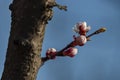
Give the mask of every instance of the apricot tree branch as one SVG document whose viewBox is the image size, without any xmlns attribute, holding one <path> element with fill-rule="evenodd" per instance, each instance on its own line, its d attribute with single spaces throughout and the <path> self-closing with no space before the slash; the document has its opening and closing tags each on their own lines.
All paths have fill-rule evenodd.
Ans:
<svg viewBox="0 0 120 80">
<path fill-rule="evenodd" d="M 67 45 L 67 46 L 60 50 L 61 51 L 56 52 L 56 56 L 63 56 L 64 58 L 65 55 L 63 53 L 65 50 L 71 47 L 75 47 L 74 42 L 76 41 L 72 41 L 72 42 Z M 92 33 L 85 37 L 88 38 L 92 37 L 92 36 L 106 31 L 106 28 L 101 28 Z M 47 57 L 43 57 L 42 60 L 44 62 L 48 61 L 50 59 Z"/>
</svg>

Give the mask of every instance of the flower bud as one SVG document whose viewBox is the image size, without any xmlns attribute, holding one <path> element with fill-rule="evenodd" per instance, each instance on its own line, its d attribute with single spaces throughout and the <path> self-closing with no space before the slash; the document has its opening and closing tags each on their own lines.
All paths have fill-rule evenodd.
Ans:
<svg viewBox="0 0 120 80">
<path fill-rule="evenodd" d="M 65 56 L 73 57 L 77 54 L 78 50 L 79 49 L 72 47 L 71 47 L 67 49 L 63 52 L 64 57 Z"/>
<path fill-rule="evenodd" d="M 74 38 L 76 40 L 74 41 L 76 45 L 83 46 L 87 41 L 86 36 L 82 35 L 79 36 Z"/>
<path fill-rule="evenodd" d="M 55 59 L 56 55 L 56 49 L 54 48 L 49 48 L 46 53 L 46 57 L 50 59 Z"/>
<path fill-rule="evenodd" d="M 80 34 L 81 35 L 86 35 L 86 31 L 87 33 L 91 28 L 89 25 L 88 27 L 86 22 L 80 22 L 78 23 L 77 23 L 73 29 L 75 32 Z"/>
</svg>

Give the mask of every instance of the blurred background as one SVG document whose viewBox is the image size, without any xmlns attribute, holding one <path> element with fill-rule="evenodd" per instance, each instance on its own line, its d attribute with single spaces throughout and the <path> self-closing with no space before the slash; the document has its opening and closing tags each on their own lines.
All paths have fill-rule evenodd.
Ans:
<svg viewBox="0 0 120 80">
<path fill-rule="evenodd" d="M 41 67 L 37 76 L 37 80 L 120 80 L 120 54 L 119 50 L 120 48 L 119 44 L 120 38 L 120 9 L 120 0 L 68 0 L 56 0 L 59 4 L 66 5 L 68 6 L 68 10 L 67 12 L 63 11 L 58 10 L 60 9 L 55 8 L 53 9 L 54 11 L 54 15 L 52 21 L 49 21 L 49 23 L 46 28 L 46 30 L 42 51 L 42 56 L 45 56 L 45 53 L 48 48 L 55 48 L 58 50 L 60 50 L 68 44 L 74 39 L 71 37 L 75 34 L 72 29 L 73 26 L 78 22 L 86 21 L 92 28 L 88 33 L 89 34 L 93 32 L 103 26 L 107 28 L 107 31 L 98 35 L 91 37 L 91 41 L 87 42 L 85 46 L 81 47 L 78 46 L 79 52 L 74 58 L 64 57 L 58 57 L 54 60 L 51 60 L 47 62 Z M 8 41 L 10 30 L 10 26 L 11 21 L 10 12 L 8 8 L 9 4 L 13 1 L 9 0 L 1 0 L 0 3 L 0 38 L 0 77 L 1 77 L 3 70 L 6 52 Z"/>
</svg>

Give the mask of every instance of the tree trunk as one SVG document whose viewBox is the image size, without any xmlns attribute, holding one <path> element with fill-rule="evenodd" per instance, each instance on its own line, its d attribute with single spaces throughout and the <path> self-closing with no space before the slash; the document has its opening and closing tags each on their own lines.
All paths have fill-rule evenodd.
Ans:
<svg viewBox="0 0 120 80">
<path fill-rule="evenodd" d="M 12 20 L 11 25 L 11 29 L 8 46 L 5 63 L 4 65 L 4 69 L 1 80 L 36 80 L 36 76 L 40 67 L 41 67 L 42 63 L 42 61 L 40 55 L 42 49 L 42 45 L 45 31 L 45 27 L 48 20 L 49 20 L 48 16 L 51 15 L 51 10 L 50 10 L 44 7 L 46 6 L 45 4 L 46 0 L 13 0 L 12 4 L 10 6 Z"/>
</svg>

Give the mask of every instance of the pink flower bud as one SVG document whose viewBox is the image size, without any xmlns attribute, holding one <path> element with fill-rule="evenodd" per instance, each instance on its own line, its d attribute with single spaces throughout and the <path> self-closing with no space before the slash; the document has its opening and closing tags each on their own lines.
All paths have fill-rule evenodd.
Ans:
<svg viewBox="0 0 120 80">
<path fill-rule="evenodd" d="M 91 28 L 89 25 L 87 28 L 87 23 L 85 22 L 81 22 L 77 23 L 73 29 L 75 32 L 80 34 L 81 35 L 86 35 L 86 31 L 87 33 Z"/>
<path fill-rule="evenodd" d="M 55 59 L 56 55 L 56 49 L 54 48 L 49 48 L 46 53 L 46 57 L 50 59 Z"/>
<path fill-rule="evenodd" d="M 81 35 L 77 37 L 74 36 L 75 42 L 74 40 L 75 45 L 83 46 L 87 41 L 86 36 L 82 35 Z"/>
<path fill-rule="evenodd" d="M 63 55 L 71 57 L 73 57 L 77 54 L 78 50 L 77 48 L 71 47 L 67 49 L 63 52 Z"/>
</svg>

